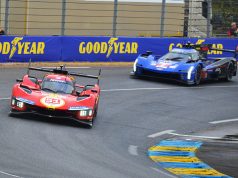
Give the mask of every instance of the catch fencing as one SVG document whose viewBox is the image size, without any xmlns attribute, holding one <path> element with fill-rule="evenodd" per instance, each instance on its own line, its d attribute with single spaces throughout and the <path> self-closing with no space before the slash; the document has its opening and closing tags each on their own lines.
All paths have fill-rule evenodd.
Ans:
<svg viewBox="0 0 238 178">
<path fill-rule="evenodd" d="M 147 37 L 201 37 L 226 36 L 226 32 L 230 25 L 230 21 L 237 21 L 237 3 L 235 0 L 175 0 L 49 0 L 0 0 L 0 25 L 8 35 L 59 35 L 63 36 L 67 35 L 86 36 L 121 36 L 136 37 L 140 36 Z M 231 8 L 231 10 L 227 12 L 227 8 Z"/>
</svg>

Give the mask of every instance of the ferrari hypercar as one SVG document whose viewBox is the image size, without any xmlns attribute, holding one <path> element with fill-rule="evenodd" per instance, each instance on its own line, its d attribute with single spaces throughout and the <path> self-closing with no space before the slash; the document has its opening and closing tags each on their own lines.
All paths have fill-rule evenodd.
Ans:
<svg viewBox="0 0 238 178">
<path fill-rule="evenodd" d="M 201 81 L 208 80 L 216 80 L 220 79 L 228 81 L 232 79 L 233 76 L 236 76 L 237 70 L 236 51 L 231 50 L 219 49 L 215 49 L 211 47 L 213 46 L 208 44 L 198 45 L 193 45 L 189 43 L 180 48 L 175 48 L 166 54 L 162 56 L 158 56 L 149 51 L 144 54 L 139 55 L 135 61 L 131 75 L 137 77 L 145 76 L 161 78 L 179 81 L 188 85 L 199 85 Z M 215 58 L 209 58 L 207 54 L 209 50 L 214 50 L 234 53 L 235 57 Z"/>
<path fill-rule="evenodd" d="M 14 116 L 17 114 L 35 114 L 48 117 L 57 118 L 66 118 L 74 120 L 92 127 L 94 119 L 97 115 L 100 94 L 99 79 L 101 69 L 98 76 L 91 75 L 87 75 L 80 73 L 76 73 L 70 72 L 66 70 L 65 66 L 60 66 L 60 68 L 51 69 L 41 68 L 28 67 L 28 71 L 26 75 L 21 79 L 17 79 L 17 83 L 13 87 L 12 91 L 10 116 Z M 97 83 L 93 85 L 89 85 L 83 86 L 76 83 L 76 77 L 83 77 L 97 79 Z M 30 75 L 31 70 L 44 72 L 46 73 L 42 79 L 37 78 Z"/>
</svg>

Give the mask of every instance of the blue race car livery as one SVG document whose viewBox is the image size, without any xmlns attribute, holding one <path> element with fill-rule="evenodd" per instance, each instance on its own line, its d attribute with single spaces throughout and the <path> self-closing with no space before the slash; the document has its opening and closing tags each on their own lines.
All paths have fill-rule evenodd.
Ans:
<svg viewBox="0 0 238 178">
<path fill-rule="evenodd" d="M 214 50 L 234 53 L 236 57 L 236 52 L 231 50 L 214 49 L 209 45 L 197 45 L 187 44 L 180 48 L 175 48 L 163 56 L 159 56 L 153 55 L 153 53 L 148 51 L 147 53 L 138 56 L 134 63 L 132 75 L 137 77 L 144 76 L 154 77 L 167 79 L 174 80 L 190 85 L 199 85 L 201 81 L 205 80 L 209 80 L 216 79 L 214 80 L 222 79 L 227 81 L 231 80 L 233 76 L 236 76 L 237 70 L 237 65 L 236 58 L 232 57 L 220 58 L 208 58 L 206 53 L 210 50 Z"/>
</svg>

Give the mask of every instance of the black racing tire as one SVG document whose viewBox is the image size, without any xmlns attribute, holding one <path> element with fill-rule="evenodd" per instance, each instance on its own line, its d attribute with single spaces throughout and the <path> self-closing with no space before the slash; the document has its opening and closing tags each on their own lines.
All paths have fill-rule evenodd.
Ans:
<svg viewBox="0 0 238 178">
<path fill-rule="evenodd" d="M 92 129 L 94 124 L 94 119 L 93 117 L 92 121 L 89 122 L 87 126 L 89 129 Z"/>
<path fill-rule="evenodd" d="M 139 79 L 140 77 L 134 74 L 130 74 L 130 78 L 133 79 Z"/>
<path fill-rule="evenodd" d="M 97 116 L 98 110 L 98 105 L 94 110 L 94 120 Z"/>
<path fill-rule="evenodd" d="M 199 85 L 201 81 L 202 67 L 201 65 L 198 65 L 196 69 L 195 76 L 194 84 L 195 86 Z"/>
<path fill-rule="evenodd" d="M 225 81 L 231 81 L 234 74 L 234 64 L 232 63 L 230 63 L 227 68 L 226 70 L 226 74 Z"/>
</svg>

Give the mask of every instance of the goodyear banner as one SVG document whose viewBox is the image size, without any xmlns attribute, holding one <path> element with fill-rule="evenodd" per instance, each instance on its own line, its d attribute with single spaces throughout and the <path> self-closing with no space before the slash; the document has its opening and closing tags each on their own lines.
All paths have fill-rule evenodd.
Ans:
<svg viewBox="0 0 238 178">
<path fill-rule="evenodd" d="M 68 36 L 60 37 L 62 36 L 25 36 L 21 37 L 13 36 L 0 36 L 0 62 L 27 62 L 30 58 L 34 61 L 42 62 L 49 61 L 83 61 L 94 62 L 98 61 L 101 62 L 127 62 L 134 61 L 139 54 L 148 51 L 153 51 L 154 54 L 158 55 L 162 55 L 166 53 L 174 47 L 180 47 L 188 42 L 195 44 L 212 44 L 214 48 L 235 50 L 238 44 L 238 39 L 226 38 L 211 38 L 207 39 L 189 38 L 138 38 L 120 37 L 116 38 L 112 37 L 90 37 Z M 209 54 L 212 57 L 222 57 L 231 56 L 234 54 L 231 54 L 219 51 L 210 51 Z"/>
<path fill-rule="evenodd" d="M 0 62 L 28 62 L 30 58 L 33 61 L 43 62 L 46 61 L 59 61 L 63 58 L 61 58 L 62 51 L 61 38 L 59 37 L 51 37 L 53 36 L 48 37 L 26 36 L 21 37 L 9 36 L 0 36 Z"/>
</svg>

